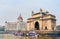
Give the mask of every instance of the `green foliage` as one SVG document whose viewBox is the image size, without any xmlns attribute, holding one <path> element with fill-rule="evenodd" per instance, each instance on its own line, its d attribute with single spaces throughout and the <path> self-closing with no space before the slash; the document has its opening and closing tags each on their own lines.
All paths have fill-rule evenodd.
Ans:
<svg viewBox="0 0 60 39">
<path fill-rule="evenodd" d="M 6 29 L 4 27 L 0 27 L 0 31 L 4 31 Z"/>
<path fill-rule="evenodd" d="M 56 26 L 56 29 L 59 30 L 60 30 L 60 25 Z"/>
</svg>

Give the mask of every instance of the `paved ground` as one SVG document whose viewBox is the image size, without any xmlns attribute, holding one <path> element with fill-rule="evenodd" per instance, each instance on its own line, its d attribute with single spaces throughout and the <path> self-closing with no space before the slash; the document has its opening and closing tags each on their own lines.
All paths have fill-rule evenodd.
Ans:
<svg viewBox="0 0 60 39">
<path fill-rule="evenodd" d="M 34 37 L 28 36 L 30 37 L 22 37 L 19 39 L 60 39 L 60 37 L 51 37 L 45 36 L 41 37 L 43 36 L 38 37 Z"/>
</svg>

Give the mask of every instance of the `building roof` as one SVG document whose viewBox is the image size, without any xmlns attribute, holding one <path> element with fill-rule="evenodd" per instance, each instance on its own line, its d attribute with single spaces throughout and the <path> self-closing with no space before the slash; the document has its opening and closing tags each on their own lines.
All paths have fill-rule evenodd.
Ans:
<svg viewBox="0 0 60 39">
<path fill-rule="evenodd" d="M 32 14 L 34 15 L 41 14 L 39 11 L 38 13 Z M 44 15 L 46 15 L 46 13 L 44 12 L 41 13 Z"/>
<path fill-rule="evenodd" d="M 50 14 L 47 15 L 46 12 L 42 12 L 42 13 L 39 12 L 32 15 L 44 14 L 42 15 L 44 15 L 43 18 L 44 17 L 49 16 L 56 17 L 54 15 Z M 26 20 L 32 19 L 36 19 L 34 18 L 29 18 Z M 35 17 L 38 18 L 43 17 L 41 15 L 40 17 Z"/>
<path fill-rule="evenodd" d="M 42 12 L 42 14 L 47 16 L 46 13 L 47 12 Z M 38 13 L 32 14 L 34 15 L 41 14 L 39 11 Z M 47 15 L 53 16 L 56 17 L 54 15 L 50 14 Z"/>
</svg>

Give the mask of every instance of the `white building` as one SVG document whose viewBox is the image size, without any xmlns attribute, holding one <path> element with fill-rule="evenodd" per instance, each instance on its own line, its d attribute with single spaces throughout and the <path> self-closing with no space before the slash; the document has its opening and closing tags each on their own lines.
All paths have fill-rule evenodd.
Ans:
<svg viewBox="0 0 60 39">
<path fill-rule="evenodd" d="M 15 22 L 7 22 L 6 20 L 5 25 L 5 30 L 15 30 L 16 31 L 21 30 L 25 31 L 26 29 L 26 22 L 23 22 L 23 19 L 21 15 L 17 18 L 17 21 Z"/>
</svg>

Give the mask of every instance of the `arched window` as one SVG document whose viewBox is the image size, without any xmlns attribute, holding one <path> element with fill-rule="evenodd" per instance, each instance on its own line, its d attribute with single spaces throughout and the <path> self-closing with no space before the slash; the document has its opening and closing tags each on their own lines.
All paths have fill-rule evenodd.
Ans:
<svg viewBox="0 0 60 39">
<path fill-rule="evenodd" d="M 48 30 L 46 26 L 45 29 L 46 30 Z"/>
</svg>

